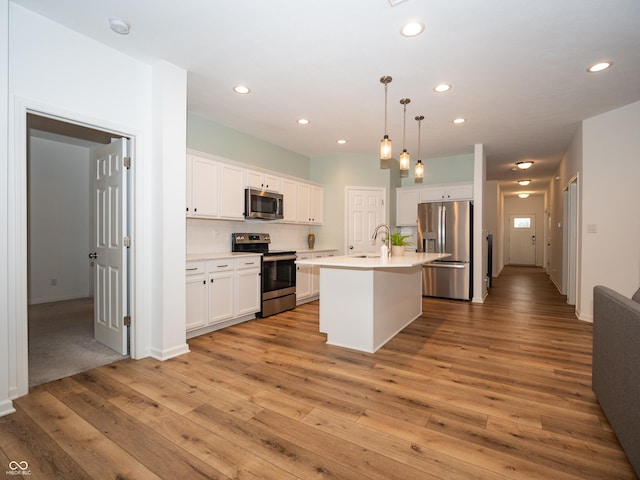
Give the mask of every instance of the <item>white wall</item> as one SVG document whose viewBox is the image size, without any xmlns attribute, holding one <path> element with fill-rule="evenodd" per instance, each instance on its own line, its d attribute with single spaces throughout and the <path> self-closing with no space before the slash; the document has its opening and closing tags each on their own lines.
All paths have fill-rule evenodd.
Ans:
<svg viewBox="0 0 640 480">
<path fill-rule="evenodd" d="M 510 215 L 523 215 L 534 214 L 536 221 L 536 266 L 543 266 L 544 250 L 544 222 L 545 218 L 544 211 L 544 195 L 532 195 L 527 198 L 522 199 L 517 196 L 506 196 L 504 200 L 504 215 L 505 233 L 506 237 L 503 260 L 505 264 L 509 264 L 509 258 L 510 240 L 509 236 L 510 228 Z"/>
<path fill-rule="evenodd" d="M 605 285 L 630 297 L 640 285 L 640 189 L 638 185 L 640 178 L 640 101 L 615 110 L 583 121 L 583 173 L 580 186 L 582 194 L 580 237 L 582 245 L 580 259 L 581 282 L 578 287 L 577 309 L 579 318 L 591 321 L 593 317 L 593 286 Z"/>
<path fill-rule="evenodd" d="M 86 297 L 90 295 L 91 275 L 92 271 L 88 257 L 90 242 L 90 163 L 88 148 L 35 137 L 31 137 L 29 153 L 29 292 L 28 303 L 32 304 Z"/>
<path fill-rule="evenodd" d="M 8 205 L 9 170 L 8 149 L 8 69 L 1 68 L 0 73 L 0 191 L 2 195 L 0 202 L 0 352 L 0 416 L 14 412 L 12 403 L 9 399 L 9 388 L 11 381 L 10 363 L 11 353 L 9 346 L 9 338 L 14 329 L 10 332 L 9 311 L 9 283 L 10 279 L 8 249 L 9 240 L 8 209 L 3 205 Z M 8 65 L 9 48 L 8 27 L 8 0 L 0 0 L 0 65 Z"/>
<path fill-rule="evenodd" d="M 134 194 L 132 201 L 132 295 L 132 355 L 136 358 L 153 355 L 163 359 L 187 351 L 184 312 L 185 206 L 186 97 L 186 71 L 165 63 L 151 65 L 141 62 L 68 29 L 13 3 L 9 3 L 9 100 L 8 147 L 6 175 L 8 199 L 6 209 L 8 237 L 7 256 L 8 281 L 3 286 L 7 298 L 8 326 L 8 391 L 11 398 L 25 394 L 28 388 L 27 357 L 27 308 L 26 141 L 26 112 L 30 110 L 47 113 L 107 130 L 130 135 L 134 140 L 134 162 L 131 172 Z"/>
</svg>

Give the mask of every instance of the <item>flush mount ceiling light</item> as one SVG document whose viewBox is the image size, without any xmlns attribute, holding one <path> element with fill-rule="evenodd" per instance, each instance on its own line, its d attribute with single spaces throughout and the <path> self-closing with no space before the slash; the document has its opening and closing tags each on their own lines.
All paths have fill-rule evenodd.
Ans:
<svg viewBox="0 0 640 480">
<path fill-rule="evenodd" d="M 460 117 L 453 120 L 452 123 L 457 125 L 464 124 L 466 122 L 466 118 L 464 118 Z"/>
<path fill-rule="evenodd" d="M 238 85 L 234 87 L 233 88 L 234 92 L 235 92 L 242 95 L 250 93 L 251 91 L 249 88 L 243 85 Z"/>
<path fill-rule="evenodd" d="M 613 65 L 613 62 L 600 62 L 590 66 L 587 70 L 587 72 L 591 73 L 595 73 L 600 72 L 609 68 Z"/>
<path fill-rule="evenodd" d="M 120 18 L 110 18 L 109 23 L 110 29 L 114 32 L 121 35 L 128 35 L 130 32 L 130 28 L 129 24 Z"/>
<path fill-rule="evenodd" d="M 400 172 L 408 172 L 410 164 L 410 155 L 407 151 L 405 147 L 406 127 L 406 105 L 412 101 L 408 98 L 404 98 L 399 101 L 403 106 L 404 117 L 403 130 L 403 150 L 400 156 Z"/>
<path fill-rule="evenodd" d="M 402 27 L 400 31 L 403 36 L 408 37 L 414 37 L 420 35 L 424 31 L 425 25 L 419 22 L 411 21 L 406 24 Z"/>
<path fill-rule="evenodd" d="M 443 93 L 448 91 L 452 88 L 451 85 L 442 83 L 436 86 L 433 90 L 438 93 Z"/>
<path fill-rule="evenodd" d="M 297 123 L 301 125 L 308 125 L 310 122 L 311 121 L 305 118 L 300 118 L 302 119 L 297 120 Z"/>
<path fill-rule="evenodd" d="M 523 198 L 528 198 L 530 194 L 528 193 L 519 193 L 518 195 L 519 197 L 525 199 Z"/>
<path fill-rule="evenodd" d="M 519 180 L 517 183 L 522 186 L 526 186 L 530 184 L 531 180 Z"/>
<path fill-rule="evenodd" d="M 385 92 L 385 103 L 384 126 L 384 136 L 380 143 L 380 160 L 390 160 L 392 156 L 392 142 L 389 138 L 387 132 L 387 95 L 388 85 L 392 80 L 392 76 L 384 76 L 380 78 L 380 82 L 384 84 Z"/>
<path fill-rule="evenodd" d="M 418 159 L 415 168 L 414 175 L 415 179 L 422 179 L 424 176 L 424 166 L 420 158 L 421 134 L 421 121 L 424 120 L 424 116 L 420 115 L 415 117 L 415 120 L 418 121 Z"/>
<path fill-rule="evenodd" d="M 347 143 L 347 140 L 343 139 L 339 139 L 338 141 L 337 139 L 337 143 L 341 145 L 343 145 Z"/>
<path fill-rule="evenodd" d="M 522 161 L 516 163 L 517 168 L 522 169 L 520 170 L 525 170 L 531 167 L 532 166 L 534 162 L 530 161 Z"/>
</svg>

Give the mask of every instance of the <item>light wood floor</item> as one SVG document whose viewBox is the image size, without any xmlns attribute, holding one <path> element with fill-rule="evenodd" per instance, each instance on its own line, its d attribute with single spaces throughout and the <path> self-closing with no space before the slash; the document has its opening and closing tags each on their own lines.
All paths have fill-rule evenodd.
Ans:
<svg viewBox="0 0 640 480">
<path fill-rule="evenodd" d="M 166 362 L 126 360 L 37 387 L 30 394 L 15 401 L 16 413 L 0 419 L 0 464 L 27 461 L 33 478 L 186 479 L 447 479 L 631 479 L 635 477 L 591 390 L 592 324 L 579 322 L 541 269 L 507 268 L 495 282 L 485 305 L 425 298 L 423 315 L 379 351 L 372 355 L 326 345 L 318 329 L 318 302 L 265 319 L 260 319 L 190 340 L 191 353 Z"/>
</svg>

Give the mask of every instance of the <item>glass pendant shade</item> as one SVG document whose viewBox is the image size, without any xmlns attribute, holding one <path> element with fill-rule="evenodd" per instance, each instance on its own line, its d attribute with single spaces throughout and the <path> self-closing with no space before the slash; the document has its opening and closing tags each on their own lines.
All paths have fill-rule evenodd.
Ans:
<svg viewBox="0 0 640 480">
<path fill-rule="evenodd" d="M 404 149 L 399 158 L 400 168 L 401 171 L 408 171 L 410 166 L 410 154 L 406 151 L 408 150 Z"/>
<path fill-rule="evenodd" d="M 390 160 L 392 156 L 392 143 L 391 139 L 389 139 L 388 135 L 384 135 L 384 136 L 380 143 L 380 159 L 385 160 Z"/>
<path fill-rule="evenodd" d="M 424 178 L 424 165 L 420 159 L 416 162 L 414 175 L 416 179 L 420 179 Z"/>
<path fill-rule="evenodd" d="M 424 165 L 420 159 L 421 139 L 421 123 L 424 118 L 423 114 L 415 117 L 415 119 L 418 123 L 418 158 L 417 162 L 415 166 L 414 175 L 414 180 L 423 179 L 424 177 Z"/>
</svg>

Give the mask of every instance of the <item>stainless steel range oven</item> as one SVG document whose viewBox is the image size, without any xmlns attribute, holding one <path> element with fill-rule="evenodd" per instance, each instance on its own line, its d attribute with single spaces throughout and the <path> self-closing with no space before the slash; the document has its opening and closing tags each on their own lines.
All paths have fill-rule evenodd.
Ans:
<svg viewBox="0 0 640 480">
<path fill-rule="evenodd" d="M 257 316 L 264 317 L 294 308 L 296 304 L 296 268 L 295 264 L 296 256 L 294 251 L 269 251 L 270 238 L 269 234 L 261 233 L 232 233 L 232 252 L 262 253 L 261 282 L 262 297 L 261 310 Z"/>
</svg>

